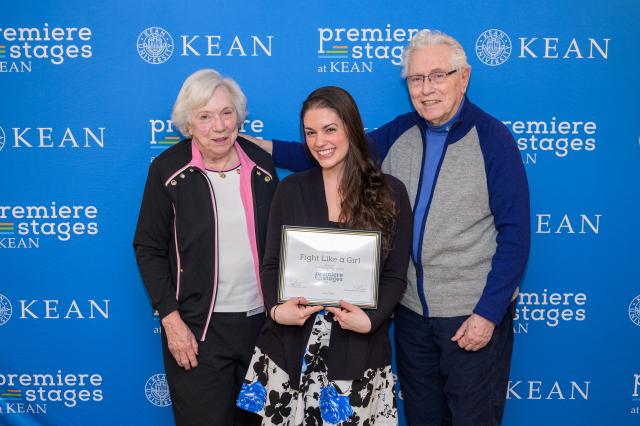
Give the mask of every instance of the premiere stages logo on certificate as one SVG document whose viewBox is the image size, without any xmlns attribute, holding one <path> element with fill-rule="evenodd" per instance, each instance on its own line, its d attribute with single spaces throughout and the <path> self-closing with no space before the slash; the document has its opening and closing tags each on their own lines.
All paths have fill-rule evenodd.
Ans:
<svg viewBox="0 0 640 426">
<path fill-rule="evenodd" d="M 295 297 L 305 297 L 311 304 L 338 305 L 341 299 L 363 308 L 377 308 L 378 275 L 380 256 L 380 233 L 376 231 L 365 231 L 330 228 L 314 228 L 283 226 L 278 297 L 280 302 Z"/>
</svg>

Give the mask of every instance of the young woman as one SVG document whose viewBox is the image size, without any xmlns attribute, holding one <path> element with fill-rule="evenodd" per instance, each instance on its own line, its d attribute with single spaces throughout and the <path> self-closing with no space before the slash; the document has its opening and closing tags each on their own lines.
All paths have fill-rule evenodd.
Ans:
<svg viewBox="0 0 640 426">
<path fill-rule="evenodd" d="M 391 350 L 388 332 L 390 317 L 406 286 L 406 274 L 410 251 L 412 213 L 405 188 L 397 179 L 383 174 L 370 157 L 359 111 L 352 97 L 339 87 L 324 87 L 313 91 L 302 105 L 301 121 L 308 149 L 320 167 L 290 176 L 281 183 L 274 197 L 270 214 L 265 253 L 261 275 L 266 306 L 269 311 L 269 319 L 260 334 L 248 372 L 237 402 L 238 407 L 262 415 L 264 424 L 306 425 L 333 424 L 349 425 L 366 424 L 384 425 L 397 424 L 397 414 L 391 369 Z M 378 309 L 365 310 L 341 300 L 339 307 L 310 306 L 305 298 L 296 298 L 277 305 L 277 289 L 282 225 L 370 229 L 382 231 L 382 253 L 379 275 Z"/>
</svg>

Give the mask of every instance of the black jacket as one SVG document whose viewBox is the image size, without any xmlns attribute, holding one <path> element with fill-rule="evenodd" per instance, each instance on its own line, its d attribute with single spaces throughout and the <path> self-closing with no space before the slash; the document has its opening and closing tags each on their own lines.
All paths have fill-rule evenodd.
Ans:
<svg viewBox="0 0 640 426">
<path fill-rule="evenodd" d="M 372 322 L 372 330 L 368 335 L 344 330 L 335 322 L 332 328 L 327 362 L 329 378 L 333 380 L 350 380 L 362 378 L 364 371 L 370 368 L 381 368 L 391 363 L 391 350 L 388 331 L 390 323 L 390 317 L 406 286 L 406 277 L 411 245 L 412 214 L 405 186 L 393 176 L 384 175 L 390 186 L 398 214 L 395 232 L 390 252 L 381 262 L 379 283 L 378 308 L 374 310 L 365 310 Z M 316 168 L 287 177 L 279 186 L 274 197 L 268 227 L 266 248 L 261 275 L 266 306 L 270 310 L 277 302 L 277 291 L 281 230 L 282 225 L 325 227 L 330 227 L 321 169 Z M 314 317 L 310 317 L 303 326 L 280 325 L 269 319 L 265 325 L 256 345 L 288 373 L 293 387 L 297 388 L 299 384 L 302 357 L 312 329 Z"/>
<path fill-rule="evenodd" d="M 157 309 L 161 318 L 175 310 L 179 311 L 181 317 L 199 340 L 204 340 L 216 297 L 218 272 L 218 250 L 225 250 L 218 246 L 217 231 L 217 216 L 215 196 L 205 170 L 201 154 L 190 139 L 186 139 L 162 153 L 151 164 L 147 179 L 134 240 L 134 249 L 143 280 L 151 299 L 153 308 Z M 255 235 L 248 235 L 255 252 L 247 254 L 256 271 L 256 278 L 259 284 L 259 266 L 263 258 L 269 207 L 279 179 L 269 155 L 253 144 L 238 137 L 237 145 L 241 164 L 241 192 L 245 211 L 248 226 L 254 223 Z"/>
</svg>

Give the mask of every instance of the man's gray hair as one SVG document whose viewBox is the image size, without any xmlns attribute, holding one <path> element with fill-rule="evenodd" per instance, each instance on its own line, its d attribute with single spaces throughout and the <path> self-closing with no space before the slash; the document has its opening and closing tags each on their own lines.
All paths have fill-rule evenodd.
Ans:
<svg viewBox="0 0 640 426">
<path fill-rule="evenodd" d="M 238 124 L 239 128 L 247 116 L 246 105 L 246 97 L 238 85 L 233 79 L 226 77 L 223 78 L 218 72 L 212 69 L 203 69 L 193 73 L 185 80 L 176 100 L 173 109 L 171 118 L 174 124 L 182 134 L 186 137 L 190 136 L 191 116 L 192 111 L 202 107 L 208 103 L 214 92 L 219 87 L 224 87 L 229 93 L 237 114 Z"/>
<path fill-rule="evenodd" d="M 423 47 L 435 45 L 445 45 L 450 47 L 452 52 L 452 66 L 457 69 L 471 68 L 467 61 L 466 53 L 459 42 L 454 38 L 437 30 L 430 30 L 426 29 L 418 32 L 409 42 L 403 53 L 403 62 L 402 77 L 406 77 L 408 72 L 408 65 L 413 52 Z"/>
</svg>

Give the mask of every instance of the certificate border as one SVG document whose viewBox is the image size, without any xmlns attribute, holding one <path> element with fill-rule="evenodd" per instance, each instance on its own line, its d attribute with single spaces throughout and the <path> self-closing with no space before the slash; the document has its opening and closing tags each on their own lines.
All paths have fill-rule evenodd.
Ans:
<svg viewBox="0 0 640 426">
<path fill-rule="evenodd" d="M 354 305 L 364 309 L 377 309 L 378 302 L 379 282 L 380 256 L 381 232 L 372 230 L 345 229 L 337 228 L 310 227 L 282 225 L 280 258 L 278 284 L 278 303 L 282 303 L 289 299 L 284 298 L 284 283 L 285 261 L 287 253 L 288 231 L 332 233 L 337 234 L 351 234 L 375 236 L 376 241 L 373 277 L 372 282 L 373 288 L 371 293 L 372 297 L 371 303 L 358 303 Z M 307 299 L 310 305 L 339 306 L 339 301 L 327 299 Z"/>
</svg>

